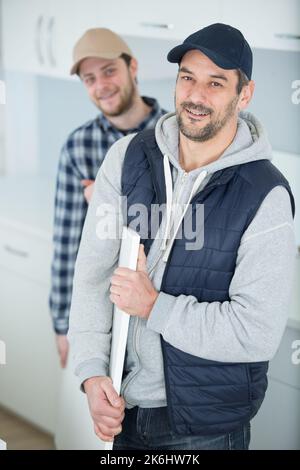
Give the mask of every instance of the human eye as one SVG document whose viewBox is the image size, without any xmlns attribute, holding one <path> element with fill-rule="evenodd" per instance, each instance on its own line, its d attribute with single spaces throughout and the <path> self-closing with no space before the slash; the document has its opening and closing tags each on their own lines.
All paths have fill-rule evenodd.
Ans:
<svg viewBox="0 0 300 470">
<path fill-rule="evenodd" d="M 116 69 L 114 68 L 109 68 L 105 70 L 105 74 L 106 76 L 110 76 L 113 75 Z"/>
<path fill-rule="evenodd" d="M 211 86 L 217 88 L 218 87 L 222 87 L 223 85 L 221 83 L 214 81 L 212 83 L 211 81 Z"/>
<path fill-rule="evenodd" d="M 84 83 L 87 85 L 92 85 L 94 81 L 94 78 L 92 77 L 87 77 L 84 79 Z"/>
</svg>

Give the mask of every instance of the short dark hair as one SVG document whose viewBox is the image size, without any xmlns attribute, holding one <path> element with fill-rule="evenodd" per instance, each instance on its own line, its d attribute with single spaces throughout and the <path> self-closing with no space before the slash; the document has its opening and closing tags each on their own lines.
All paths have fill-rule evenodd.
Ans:
<svg viewBox="0 0 300 470">
<path fill-rule="evenodd" d="M 132 57 L 126 53 L 122 53 L 120 57 L 120 58 L 124 60 L 128 68 L 129 68 L 129 67 L 131 63 Z M 135 79 L 135 83 L 138 84 L 138 81 L 136 77 Z"/>
<path fill-rule="evenodd" d="M 126 53 L 122 53 L 120 57 L 121 58 L 125 61 L 126 64 L 129 68 L 129 66 L 131 62 L 132 57 Z"/>
<path fill-rule="evenodd" d="M 240 69 L 236 69 L 237 71 L 238 78 L 237 89 L 237 94 L 239 95 L 241 92 L 244 86 L 245 86 L 249 84 L 249 80 L 245 73 Z"/>
</svg>

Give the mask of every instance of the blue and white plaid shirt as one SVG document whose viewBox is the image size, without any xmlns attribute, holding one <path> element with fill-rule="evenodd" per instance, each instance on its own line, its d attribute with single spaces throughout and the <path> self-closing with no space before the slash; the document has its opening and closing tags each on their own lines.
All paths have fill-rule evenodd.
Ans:
<svg viewBox="0 0 300 470">
<path fill-rule="evenodd" d="M 101 114 L 95 119 L 89 121 L 74 131 L 69 137 L 62 150 L 59 163 L 56 187 L 54 224 L 54 254 L 51 269 L 52 277 L 51 290 L 49 304 L 55 332 L 59 334 L 66 334 L 68 330 L 70 304 L 71 306 L 72 287 L 75 263 L 80 242 L 84 222 L 88 206 L 84 197 L 83 187 L 81 183 L 82 179 L 95 179 L 98 171 L 109 148 L 119 139 L 125 135 L 148 128 L 155 127 L 157 120 L 167 112 L 160 107 L 155 99 L 143 97 L 143 99 L 152 109 L 150 113 L 140 124 L 137 128 L 128 130 L 124 132 L 117 129 Z"/>
</svg>

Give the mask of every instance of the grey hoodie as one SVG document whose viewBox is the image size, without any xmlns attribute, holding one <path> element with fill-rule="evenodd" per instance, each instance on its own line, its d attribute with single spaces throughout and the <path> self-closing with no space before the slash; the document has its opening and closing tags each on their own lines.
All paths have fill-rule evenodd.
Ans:
<svg viewBox="0 0 300 470">
<path fill-rule="evenodd" d="M 174 346 L 188 353 L 208 359 L 226 362 L 249 362 L 269 360 L 273 357 L 277 349 L 285 327 L 289 299 L 292 283 L 295 254 L 294 230 L 289 196 L 285 188 L 278 186 L 268 194 L 242 238 L 238 253 L 235 272 L 229 288 L 230 302 L 198 302 L 194 296 L 181 295 L 176 297 L 161 291 L 147 321 L 134 316 L 130 318 L 125 366 L 126 376 L 122 384 L 121 394 L 125 397 L 127 407 L 135 406 L 150 407 L 166 406 L 166 398 L 160 335 Z M 127 147 L 133 135 L 120 140 L 111 147 L 97 176 L 93 198 L 89 207 L 76 264 L 70 320 L 69 338 L 76 372 L 81 383 L 91 376 L 107 375 L 110 349 L 110 332 L 112 321 L 112 307 L 109 297 L 110 279 L 117 265 L 120 242 L 120 238 L 101 240 L 96 236 L 96 227 L 101 221 L 101 217 L 97 216 L 97 206 L 108 202 L 115 208 L 108 217 L 121 219 L 120 203 L 122 166 Z M 163 154 L 167 192 L 175 210 L 166 213 L 147 258 L 148 272 L 155 288 L 159 291 L 166 262 L 186 205 L 195 193 L 203 189 L 214 172 L 227 167 L 261 159 L 271 159 L 271 149 L 262 127 L 255 117 L 249 113 L 242 113 L 239 119 L 235 139 L 218 160 L 187 173 L 180 166 L 178 160 L 178 129 L 175 116 L 171 114 L 163 116 L 158 122 L 155 129 L 157 142 Z M 174 166 L 171 174 L 169 162 Z"/>
</svg>

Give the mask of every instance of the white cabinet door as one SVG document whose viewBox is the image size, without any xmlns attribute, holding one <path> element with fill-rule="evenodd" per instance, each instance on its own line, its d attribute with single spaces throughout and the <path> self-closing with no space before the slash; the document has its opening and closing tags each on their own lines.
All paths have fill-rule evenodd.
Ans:
<svg viewBox="0 0 300 470">
<path fill-rule="evenodd" d="M 42 0 L 29 0 L 25 1 L 15 0 L 2 0 L 2 29 L 3 51 L 3 60 L 4 66 L 8 69 L 18 69 L 26 71 L 36 71 L 45 64 L 45 57 L 41 42 L 42 41 L 43 17 L 43 7 L 46 2 Z"/>
<path fill-rule="evenodd" d="M 20 415 L 46 430 L 54 434 L 57 415 L 57 394 L 59 382 L 59 367 L 54 338 L 48 306 L 50 263 L 50 243 L 40 242 L 38 237 L 33 237 L 21 232 L 17 235 L 13 232 L 5 231 L 1 226 L 0 298 L 0 339 L 6 343 L 6 365 L 0 367 L 0 403 Z"/>
<path fill-rule="evenodd" d="M 116 0 L 109 3 L 102 9 L 98 1 L 99 18 L 102 22 L 104 26 L 111 27 L 121 34 L 153 38 L 182 40 L 187 36 L 199 29 L 211 23 L 219 21 L 221 12 L 220 0 L 212 2 L 207 2 L 203 0 L 187 0 L 183 2 L 167 0 L 153 0 L 149 2 L 137 0 L 127 0 L 127 3 L 120 0 Z"/>
<path fill-rule="evenodd" d="M 68 78 L 72 59 L 72 50 L 76 41 L 87 29 L 95 27 L 107 27 L 125 36 L 147 38 L 176 40 L 180 41 L 196 30 L 209 24 L 220 20 L 220 0 L 210 3 L 199 0 L 186 0 L 184 5 L 180 2 L 154 0 L 147 2 L 136 0 L 115 0 L 108 2 L 101 0 L 54 0 L 50 2 L 46 0 L 3 0 L 3 38 L 4 64 L 5 68 L 25 71 L 57 77 Z"/>
<path fill-rule="evenodd" d="M 266 397 L 261 409 L 253 421 L 252 426 L 250 448 L 253 450 L 300 450 L 300 430 L 299 426 L 300 418 L 300 390 L 289 386 L 283 383 L 270 379 Z"/>
<path fill-rule="evenodd" d="M 252 47 L 269 49 L 290 50 L 300 51 L 300 4 L 299 0 L 252 0 L 251 2 L 247 0 L 222 0 L 222 22 L 229 24 L 236 27 L 241 30 Z"/>
<path fill-rule="evenodd" d="M 74 374 L 74 367 L 69 362 L 62 374 L 62 381 L 60 391 L 60 396 L 58 408 L 58 415 L 57 430 L 55 436 L 55 444 L 57 450 L 104 450 L 106 444 L 98 438 L 95 433 L 92 419 L 89 410 L 87 398 L 86 394 L 81 391 L 79 387 L 79 382 L 77 378 Z"/>
<path fill-rule="evenodd" d="M 47 59 L 47 67 L 40 72 L 50 76 L 61 78 L 70 78 L 69 72 L 72 65 L 72 52 L 75 44 L 79 38 L 90 26 L 92 19 L 94 18 L 93 9 L 89 8 L 89 1 L 85 2 L 78 0 L 52 0 L 47 7 L 47 14 L 45 17 L 44 46 Z"/>
<path fill-rule="evenodd" d="M 3 42 L 3 59 L 5 68 L 20 70 L 57 77 L 68 78 L 72 59 L 72 50 L 75 43 L 85 30 L 94 27 L 108 27 L 127 37 L 134 37 L 181 41 L 193 32 L 209 24 L 221 21 L 240 28 L 253 47 L 300 50 L 300 0 L 254 0 L 250 3 L 246 0 L 216 0 L 210 3 L 203 0 L 187 0 L 183 3 L 169 0 L 153 0 L 149 2 L 138 0 L 115 0 L 108 2 L 101 0 L 31 0 L 2 0 Z"/>
<path fill-rule="evenodd" d="M 71 61 L 72 49 L 75 41 L 81 33 L 78 23 L 81 17 L 78 13 L 78 8 L 84 9 L 84 3 L 67 0 L 54 0 L 50 2 L 46 0 L 3 0 L 2 4 L 3 46 L 3 59 L 4 67 L 9 70 L 19 70 L 43 75 L 67 78 Z"/>
<path fill-rule="evenodd" d="M 299 338 L 299 330 L 291 328 L 287 328 L 284 335 L 279 349 L 273 360 L 270 363 L 269 374 L 269 384 L 264 401 L 261 408 L 252 423 L 252 428 L 251 449 L 284 450 L 300 450 L 300 365 L 294 364 L 292 358 L 293 350 L 292 346 L 293 342 Z"/>
<path fill-rule="evenodd" d="M 296 326 L 300 329 L 300 298 L 299 294 L 300 278 L 300 251 L 296 257 L 295 266 L 294 284 L 293 287 L 292 294 L 290 302 L 289 315 L 289 323 Z M 299 336 L 300 338 L 300 333 Z"/>
</svg>

